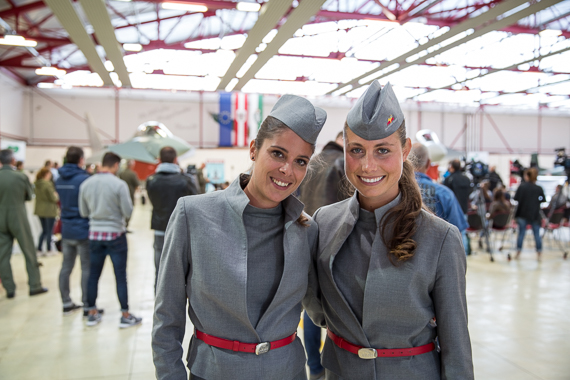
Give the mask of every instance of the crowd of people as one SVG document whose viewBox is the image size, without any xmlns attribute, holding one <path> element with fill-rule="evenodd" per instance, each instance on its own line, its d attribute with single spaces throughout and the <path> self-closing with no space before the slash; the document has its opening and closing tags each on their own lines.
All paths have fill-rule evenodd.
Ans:
<svg viewBox="0 0 570 380">
<path fill-rule="evenodd" d="M 1 168 L 0 175 L 0 213 L 2 217 L 0 224 L 0 278 L 9 298 L 14 298 L 16 294 L 10 262 L 14 238 L 18 242 L 25 258 L 29 281 L 29 294 L 33 296 L 48 292 L 42 285 L 39 268 L 42 264 L 37 258 L 55 255 L 59 249 L 62 254 L 62 264 L 59 276 L 59 286 L 64 316 L 82 308 L 87 326 L 94 326 L 101 321 L 104 310 L 96 307 L 98 284 L 106 256 L 111 258 L 116 279 L 117 293 L 122 313 L 119 327 L 124 328 L 140 324 L 142 320 L 129 312 L 126 270 L 128 251 L 126 236 L 128 222 L 132 212 L 135 192 L 140 185 L 132 161 L 128 161 L 125 170 L 118 171 L 121 158 L 113 153 L 106 153 L 100 165 L 87 167 L 95 170 L 90 174 L 86 169 L 84 153 L 80 147 L 68 147 L 62 168 L 48 160 L 35 174 L 36 180 L 32 185 L 23 170 L 23 162 L 16 162 L 12 150 L 1 150 L 0 155 Z M 171 212 L 179 197 L 198 193 L 199 182 L 194 178 L 183 174 L 176 163 L 176 151 L 172 148 L 166 147 L 161 150 L 156 174 L 149 179 L 150 188 L 149 197 L 154 206 L 154 214 L 162 214 L 160 226 L 156 227 L 154 221 L 151 227 L 163 235 Z M 70 296 L 70 277 L 78 255 L 80 259 L 82 303 L 74 303 Z M 34 215 L 38 217 L 41 228 L 35 249 L 24 202 L 32 200 L 35 193 Z M 154 180 L 166 172 L 174 174 L 171 179 L 184 181 L 189 189 L 179 192 L 171 188 L 172 182 L 161 177 L 157 188 Z M 170 201 L 172 195 L 174 202 L 171 206 L 162 207 L 161 202 Z M 61 235 L 60 241 L 54 239 L 54 229 Z M 156 267 L 161 256 L 158 252 Z M 201 181 L 208 181 L 202 176 Z"/>
<path fill-rule="evenodd" d="M 185 379 L 209 379 L 307 379 L 305 368 L 307 356 L 311 379 L 474 379 L 465 290 L 466 254 L 470 253 L 468 213 L 483 208 L 489 219 L 512 212 L 510 198 L 494 168 L 478 187 L 463 173 L 460 160 L 452 160 L 442 185 L 427 175 L 431 162 L 426 147 L 407 138 L 404 116 L 390 84 L 383 87 L 375 80 L 347 114 L 343 130 L 315 156 L 316 141 L 328 115 L 305 98 L 284 94 L 264 120 L 248 151 L 253 166 L 219 191 L 205 193 L 204 166 L 181 171 L 174 148 L 161 148 L 156 171 L 146 180 L 146 191 L 152 207 L 151 228 L 154 232 L 155 304 L 152 337 L 153 358 L 158 379 Z M 64 165 L 59 169 L 50 163 L 38 171 L 34 185 L 16 169 L 12 151 L 0 151 L 0 277 L 9 299 L 16 295 L 9 262 L 14 238 L 18 240 L 25 257 L 31 296 L 48 292 L 41 282 L 37 257 L 45 245 L 47 255 L 52 251 L 51 236 L 56 216 L 60 212 L 63 261 L 59 281 L 64 315 L 82 309 L 88 326 L 100 324 L 105 310 L 97 307 L 98 285 L 107 255 L 112 260 L 121 312 L 119 328 L 137 326 L 143 320 L 130 312 L 126 271 L 128 254 L 127 227 L 139 181 L 130 163 L 119 173 L 121 158 L 113 153 L 106 153 L 94 176 L 86 171 L 83 149 L 71 146 L 67 151 Z M 520 255 L 527 225 L 533 230 L 539 259 L 542 249 L 539 230 L 544 191 L 536 184 L 537 170 L 530 168 L 513 198 L 519 205 L 515 214 L 519 230 L 516 258 Z M 35 212 L 43 227 L 35 250 L 24 205 L 35 194 Z M 70 275 L 79 254 L 81 265 L 82 303 L 75 303 L 70 297 Z M 188 315 L 194 327 L 185 364 L 182 344 Z M 561 189 L 549 207 L 557 209 L 568 202 Z M 299 317 L 303 311 L 305 346 L 296 335 Z M 326 329 L 324 349 L 320 352 L 322 327 Z"/>
</svg>

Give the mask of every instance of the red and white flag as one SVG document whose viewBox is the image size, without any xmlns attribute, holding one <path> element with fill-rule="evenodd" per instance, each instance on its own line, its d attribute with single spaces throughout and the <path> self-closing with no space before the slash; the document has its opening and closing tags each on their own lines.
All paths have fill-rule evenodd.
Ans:
<svg viewBox="0 0 570 380">
<path fill-rule="evenodd" d="M 247 94 L 242 93 L 238 92 L 239 93 L 234 93 L 234 100 L 235 104 L 234 111 L 234 130 L 232 136 L 232 142 L 234 146 L 243 147 L 248 146 L 249 142 L 248 117 L 248 98 Z"/>
</svg>

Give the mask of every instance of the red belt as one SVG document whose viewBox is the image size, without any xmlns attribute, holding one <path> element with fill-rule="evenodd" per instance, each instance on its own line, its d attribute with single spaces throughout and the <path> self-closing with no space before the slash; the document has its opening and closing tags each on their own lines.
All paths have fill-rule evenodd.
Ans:
<svg viewBox="0 0 570 380">
<path fill-rule="evenodd" d="M 377 357 L 396 357 L 413 356 L 433 351 L 435 349 L 435 345 L 433 342 L 422 346 L 398 349 L 380 349 L 368 348 L 354 345 L 342 338 L 334 334 L 331 330 L 327 330 L 328 337 L 339 347 L 352 353 L 357 355 L 363 359 L 373 359 Z"/>
<path fill-rule="evenodd" d="M 196 329 L 195 334 L 196 338 L 202 340 L 207 344 L 216 347 L 224 349 L 242 352 L 254 353 L 258 355 L 268 352 L 270 350 L 286 346 L 294 341 L 296 337 L 296 332 L 290 336 L 273 342 L 253 343 L 244 343 L 237 341 L 233 341 L 211 336 Z"/>
</svg>

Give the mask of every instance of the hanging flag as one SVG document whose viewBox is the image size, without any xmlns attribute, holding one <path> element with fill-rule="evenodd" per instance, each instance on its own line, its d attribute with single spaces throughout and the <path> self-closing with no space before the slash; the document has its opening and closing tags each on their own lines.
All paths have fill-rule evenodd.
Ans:
<svg viewBox="0 0 570 380">
<path fill-rule="evenodd" d="M 249 135 L 248 128 L 248 99 L 247 94 L 237 92 L 234 95 L 235 106 L 234 111 L 234 130 L 233 137 L 232 141 L 234 146 L 243 147 L 248 146 L 249 142 L 248 139 Z"/>
<path fill-rule="evenodd" d="M 250 94 L 248 99 L 249 109 L 248 117 L 249 135 L 249 141 L 255 139 L 258 131 L 263 120 L 263 95 L 257 94 Z"/>
<path fill-rule="evenodd" d="M 219 146 L 224 147 L 228 147 L 232 146 L 232 129 L 233 125 L 232 114 L 232 93 L 221 92 L 219 100 L 219 108 L 218 121 L 220 128 Z"/>
</svg>

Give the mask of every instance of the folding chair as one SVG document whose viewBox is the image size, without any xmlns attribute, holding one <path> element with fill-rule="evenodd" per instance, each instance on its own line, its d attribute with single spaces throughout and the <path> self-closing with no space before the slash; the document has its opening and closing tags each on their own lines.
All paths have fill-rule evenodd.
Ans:
<svg viewBox="0 0 570 380">
<path fill-rule="evenodd" d="M 469 210 L 467 214 L 467 221 L 469 226 L 466 230 L 467 233 L 476 233 L 479 237 L 479 246 L 482 246 L 481 236 L 480 235 L 483 231 L 483 235 L 486 239 L 487 251 L 490 255 L 490 260 L 494 261 L 491 248 L 489 243 L 489 239 L 488 230 L 486 229 L 485 220 L 480 211 L 478 210 Z"/>
<path fill-rule="evenodd" d="M 510 223 L 512 215 L 512 211 L 496 213 L 489 221 L 489 225 L 490 231 L 493 236 L 493 239 L 491 239 L 493 247 L 495 247 L 497 234 L 501 233 L 501 244 L 498 250 L 502 252 L 505 237 L 510 227 Z M 507 259 L 511 260 L 510 259 L 510 254 L 507 254 Z"/>
<path fill-rule="evenodd" d="M 543 219 L 543 233 L 542 238 L 544 238 L 548 232 L 550 233 L 553 239 L 557 244 L 563 253 L 563 258 L 566 259 L 568 254 L 564 247 L 560 238 L 560 229 L 562 225 L 562 221 L 564 217 L 564 208 L 560 208 L 552 211 L 547 219 Z M 558 230 L 558 239 L 554 232 Z"/>
</svg>

